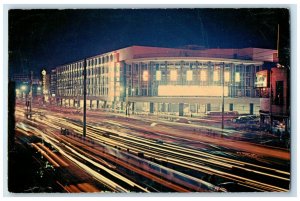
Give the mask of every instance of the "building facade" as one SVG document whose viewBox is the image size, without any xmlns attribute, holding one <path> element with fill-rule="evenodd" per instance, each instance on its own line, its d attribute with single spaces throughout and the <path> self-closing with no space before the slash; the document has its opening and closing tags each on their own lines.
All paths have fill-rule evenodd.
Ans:
<svg viewBox="0 0 300 201">
<path fill-rule="evenodd" d="M 263 62 L 277 62 L 276 50 L 255 48 L 233 49 L 205 49 L 199 50 L 132 46 L 70 63 L 56 67 L 56 96 L 60 105 L 75 107 L 83 107 L 83 70 L 85 64 L 87 71 L 87 107 L 94 108 L 103 108 L 122 111 L 154 113 L 162 113 L 180 115 L 202 115 L 210 111 L 220 111 L 224 95 L 225 111 L 236 111 L 242 114 L 258 114 L 260 109 L 259 91 L 255 87 L 256 73 L 262 70 Z"/>
<path fill-rule="evenodd" d="M 56 69 L 52 69 L 51 71 L 50 78 L 50 95 L 54 97 L 56 93 L 57 89 L 57 82 Z"/>
<path fill-rule="evenodd" d="M 289 71 L 288 69 L 279 65 L 278 67 L 274 67 L 268 70 L 264 70 L 257 73 L 257 81 L 256 86 L 258 87 L 260 94 L 260 113 L 261 123 L 269 126 L 274 127 L 275 122 L 280 122 L 284 127 L 287 133 L 290 129 L 290 90 Z"/>
</svg>

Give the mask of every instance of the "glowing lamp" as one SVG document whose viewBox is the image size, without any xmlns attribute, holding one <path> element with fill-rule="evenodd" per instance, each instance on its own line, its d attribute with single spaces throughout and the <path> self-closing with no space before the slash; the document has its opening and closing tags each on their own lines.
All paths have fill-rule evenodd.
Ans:
<svg viewBox="0 0 300 201">
<path fill-rule="evenodd" d="M 27 87 L 24 85 L 22 87 L 21 85 L 21 90 L 24 91 L 25 91 Z"/>
</svg>

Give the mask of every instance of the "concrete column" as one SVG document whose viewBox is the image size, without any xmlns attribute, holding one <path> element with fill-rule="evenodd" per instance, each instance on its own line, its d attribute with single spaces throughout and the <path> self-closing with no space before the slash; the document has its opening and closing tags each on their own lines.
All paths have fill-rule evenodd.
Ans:
<svg viewBox="0 0 300 201">
<path fill-rule="evenodd" d="M 135 103 L 134 102 L 130 103 L 132 104 L 132 114 L 134 114 L 135 107 Z"/>
<path fill-rule="evenodd" d="M 153 113 L 154 111 L 154 106 L 153 102 L 150 102 L 150 113 Z"/>
<path fill-rule="evenodd" d="M 179 116 L 183 116 L 184 112 L 184 103 L 180 103 L 178 104 L 179 110 Z"/>
<path fill-rule="evenodd" d="M 165 112 L 165 108 L 166 106 L 165 105 L 167 104 L 163 103 L 161 105 L 161 112 Z"/>
</svg>

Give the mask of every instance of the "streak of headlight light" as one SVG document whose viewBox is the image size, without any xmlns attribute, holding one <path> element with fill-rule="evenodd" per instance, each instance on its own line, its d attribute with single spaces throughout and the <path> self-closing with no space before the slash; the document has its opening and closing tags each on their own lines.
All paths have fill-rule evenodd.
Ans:
<svg viewBox="0 0 300 201">
<path fill-rule="evenodd" d="M 85 160 L 89 162 L 95 166 L 101 169 L 102 169 L 112 175 L 116 177 L 125 182 L 133 187 L 135 186 L 145 191 L 146 192 L 150 192 L 148 191 L 144 188 L 140 186 L 119 174 L 113 171 L 112 171 L 98 163 L 97 163 L 90 159 L 84 156 L 76 151 L 72 149 L 71 151 L 79 156 Z"/>
<path fill-rule="evenodd" d="M 95 177 L 98 181 L 107 185 L 114 189 L 116 189 L 122 192 L 129 192 L 129 191 L 120 186 L 114 182 L 109 180 L 87 166 L 80 162 L 76 160 L 76 159 L 69 155 L 65 153 L 62 149 L 57 146 L 53 144 L 54 147 L 63 155 L 72 161 L 85 170 L 91 175 Z M 67 147 L 68 148 L 71 150 L 71 148 Z"/>
<path fill-rule="evenodd" d="M 119 175 L 119 174 L 112 171 L 105 167 L 100 164 L 97 163 L 90 159 L 79 153 L 73 149 L 69 147 L 67 147 L 69 150 L 78 156 L 79 156 L 83 159 L 89 162 L 95 166 L 101 169 L 102 169 L 112 175 L 120 179 L 128 184 L 132 186 L 135 186 L 142 189 L 143 190 L 147 192 L 150 192 L 148 191 L 142 187 L 138 185 L 126 178 L 121 175 Z"/>
</svg>

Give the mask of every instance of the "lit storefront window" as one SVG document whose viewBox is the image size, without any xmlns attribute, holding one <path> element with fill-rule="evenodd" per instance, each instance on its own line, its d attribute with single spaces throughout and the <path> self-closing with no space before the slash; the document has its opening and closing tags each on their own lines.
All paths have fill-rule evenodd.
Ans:
<svg viewBox="0 0 300 201">
<path fill-rule="evenodd" d="M 161 80 L 161 72 L 162 71 L 158 70 L 156 72 L 156 80 L 159 81 Z"/>
<path fill-rule="evenodd" d="M 229 71 L 225 71 L 224 74 L 224 76 L 225 82 L 229 82 L 230 80 L 230 72 Z"/>
<path fill-rule="evenodd" d="M 177 79 L 177 70 L 171 70 L 170 73 L 170 80 L 172 81 L 176 81 Z"/>
<path fill-rule="evenodd" d="M 148 81 L 148 71 L 144 70 L 146 71 L 143 71 L 143 81 Z"/>
<path fill-rule="evenodd" d="M 187 81 L 192 81 L 193 79 L 193 71 L 192 70 L 188 70 L 186 75 L 187 77 Z"/>
<path fill-rule="evenodd" d="M 239 72 L 235 72 L 235 82 L 240 82 L 240 73 Z"/>
<path fill-rule="evenodd" d="M 202 69 L 200 72 L 200 80 L 203 81 L 207 81 L 207 69 Z"/>
</svg>

